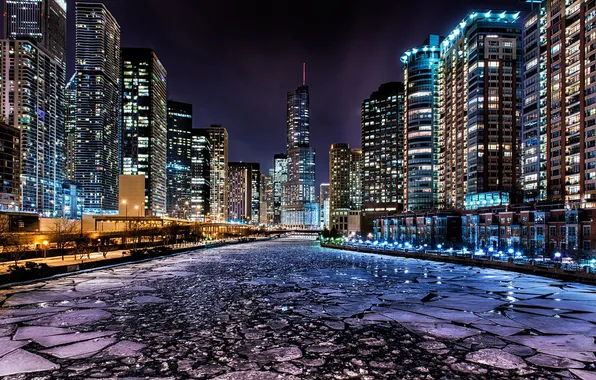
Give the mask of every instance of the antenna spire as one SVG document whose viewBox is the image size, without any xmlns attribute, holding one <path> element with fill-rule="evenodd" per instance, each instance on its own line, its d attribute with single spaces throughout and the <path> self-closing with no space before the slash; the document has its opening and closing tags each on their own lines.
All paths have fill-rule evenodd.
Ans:
<svg viewBox="0 0 596 380">
<path fill-rule="evenodd" d="M 305 86 L 306 84 L 306 64 L 304 61 L 303 66 L 303 80 L 302 85 Z"/>
</svg>

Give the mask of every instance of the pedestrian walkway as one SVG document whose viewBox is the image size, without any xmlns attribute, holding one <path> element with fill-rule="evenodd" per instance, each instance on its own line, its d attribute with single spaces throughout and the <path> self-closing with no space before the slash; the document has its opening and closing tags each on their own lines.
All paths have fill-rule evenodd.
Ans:
<svg viewBox="0 0 596 380">
<path fill-rule="evenodd" d="M 109 251 L 104 259 L 103 252 L 91 252 L 82 256 L 78 254 L 76 256 L 72 254 L 65 255 L 63 260 L 61 256 L 56 256 L 44 258 L 38 258 L 22 260 L 18 261 L 18 265 L 25 265 L 26 262 L 31 262 L 39 264 L 44 263 L 51 267 L 74 265 L 83 263 L 100 261 L 110 259 L 118 258 L 127 255 L 131 248 L 121 250 Z M 174 249 L 183 248 L 198 248 L 204 246 L 206 243 L 184 243 L 166 246 Z M 14 265 L 14 260 L 13 260 L 0 263 L 0 275 L 8 272 L 9 266 Z M 147 247 L 147 249 L 151 249 L 155 247 Z"/>
</svg>

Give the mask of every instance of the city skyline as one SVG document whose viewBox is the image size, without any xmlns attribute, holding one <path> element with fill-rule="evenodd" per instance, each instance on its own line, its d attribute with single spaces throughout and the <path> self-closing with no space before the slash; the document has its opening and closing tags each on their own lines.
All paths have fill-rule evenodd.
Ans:
<svg viewBox="0 0 596 380">
<path fill-rule="evenodd" d="M 458 1 L 455 5 L 424 1 L 406 5 L 377 0 L 378 6 L 361 9 L 349 6 L 342 18 L 320 9 L 315 2 L 301 3 L 301 15 L 310 26 L 301 36 L 294 33 L 294 20 L 287 5 L 268 6 L 258 5 L 251 9 L 233 0 L 218 5 L 179 0 L 171 2 L 165 15 L 158 1 L 131 0 L 126 2 L 110 1 L 104 2 L 122 28 L 122 47 L 145 47 L 154 49 L 169 71 L 168 98 L 193 104 L 195 112 L 194 128 L 205 128 L 212 124 L 223 124 L 230 131 L 230 161 L 259 162 L 264 171 L 273 167 L 273 154 L 285 151 L 285 95 L 288 90 L 299 86 L 301 79 L 301 64 L 306 60 L 308 67 L 308 82 L 311 88 L 312 143 L 318 153 L 316 179 L 317 187 L 328 180 L 328 164 L 327 151 L 332 143 L 343 141 L 359 148 L 360 134 L 360 103 L 382 83 L 403 80 L 402 63 L 398 60 L 403 52 L 421 42 L 431 33 L 445 35 L 473 8 L 529 9 L 518 0 L 496 1 Z M 68 79 L 72 73 L 74 65 L 74 1 L 68 0 Z M 237 25 L 228 32 L 218 27 L 224 17 L 233 19 Z M 245 15 L 247 11 L 255 21 L 255 25 L 246 25 Z M 186 17 L 191 14 L 200 17 L 201 22 L 191 22 Z M 406 14 L 402 22 L 389 21 Z M 221 10 L 230 8 L 231 15 L 224 14 Z M 313 39 L 317 34 L 324 34 L 325 38 Z"/>
</svg>

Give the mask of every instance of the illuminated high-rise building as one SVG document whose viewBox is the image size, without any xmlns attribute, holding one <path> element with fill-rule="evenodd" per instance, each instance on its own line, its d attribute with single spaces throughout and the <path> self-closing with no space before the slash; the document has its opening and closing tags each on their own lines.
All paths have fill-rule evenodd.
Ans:
<svg viewBox="0 0 596 380">
<path fill-rule="evenodd" d="M 276 154 L 274 157 L 274 167 L 271 174 L 274 189 L 273 190 L 274 203 L 273 204 L 273 212 L 274 216 L 273 220 L 273 224 L 277 225 L 281 224 L 281 212 L 283 189 L 283 185 L 288 179 L 288 158 L 287 154 Z"/>
<path fill-rule="evenodd" d="M 441 54 L 440 45 L 443 38 L 432 34 L 422 45 L 411 49 L 405 52 L 401 59 L 403 64 L 405 88 L 405 143 L 406 153 L 404 157 L 405 162 L 404 197 L 404 209 L 413 212 L 422 212 L 442 208 L 444 191 L 443 186 L 443 136 L 440 123 L 441 76 L 440 61 Z"/>
<path fill-rule="evenodd" d="M 319 197 L 320 211 L 320 228 L 330 228 L 330 183 L 324 183 L 320 185 Z"/>
<path fill-rule="evenodd" d="M 214 221 L 221 222 L 226 222 L 228 219 L 228 132 L 222 125 L 211 125 L 207 130 L 212 146 L 212 154 L 210 180 L 211 188 L 210 203 L 211 217 Z"/>
<path fill-rule="evenodd" d="M 5 4 L 5 14 L 6 40 L 0 40 L 0 68 L 3 74 L 0 78 L 0 114 L 9 126 L 20 131 L 19 193 L 15 202 L 15 209 L 36 213 L 46 217 L 62 216 L 63 206 L 62 187 L 64 179 L 64 161 L 65 107 L 64 89 L 66 80 L 65 50 L 66 20 L 66 2 L 59 0 L 8 0 Z"/>
<path fill-rule="evenodd" d="M 169 100 L 168 105 L 167 155 L 167 211 L 169 216 L 176 217 L 181 217 L 183 209 L 186 207 L 191 198 L 192 130 L 192 105 Z"/>
<path fill-rule="evenodd" d="M 67 0 L 5 0 L 5 18 L 6 38 L 14 40 L 25 40 L 36 41 L 37 46 L 50 53 L 65 64 L 66 60 L 66 22 Z"/>
<path fill-rule="evenodd" d="M 329 182 L 329 227 L 335 229 L 339 232 L 347 236 L 352 232 L 356 233 L 360 231 L 361 195 L 360 167 L 362 155 L 360 150 L 352 150 L 348 144 L 344 143 L 332 144 L 329 154 L 329 173 L 330 177 Z M 357 221 L 356 226 L 350 226 L 350 220 L 356 218 Z M 325 194 L 321 194 L 322 199 Z"/>
<path fill-rule="evenodd" d="M 167 128 L 168 124 L 167 99 L 167 74 L 166 70 L 153 50 L 141 48 L 124 48 L 121 53 L 122 63 L 121 120 L 122 154 L 122 174 L 127 175 L 144 175 L 146 183 L 145 215 L 154 216 L 162 216 L 166 214 L 167 180 L 166 170 L 167 164 Z"/>
<path fill-rule="evenodd" d="M 76 138 L 76 116 L 77 110 L 76 81 L 76 72 L 67 83 L 65 89 L 65 157 L 65 181 L 74 182 L 76 178 L 75 176 Z"/>
<path fill-rule="evenodd" d="M 524 82 L 523 133 L 522 137 L 524 198 L 529 202 L 547 201 L 551 204 L 565 204 L 570 207 L 596 207 L 596 64 L 596 53 L 594 48 L 596 21 L 596 3 L 589 1 L 544 1 L 535 6 L 534 11 L 529 13 L 524 20 Z"/>
<path fill-rule="evenodd" d="M 84 214 L 118 213 L 118 182 L 120 171 L 121 157 L 119 124 L 120 120 L 120 75 L 121 71 L 120 42 L 120 27 L 114 17 L 102 3 L 76 2 L 76 36 L 75 63 L 77 98 L 76 121 L 75 174 L 75 181 L 82 191 Z"/>
<path fill-rule="evenodd" d="M 211 220 L 211 201 L 212 187 L 211 182 L 212 178 L 213 146 L 211 142 L 209 130 L 205 129 L 192 129 L 191 166 L 190 197 L 190 219 L 203 222 Z M 185 211 L 186 205 L 186 200 L 183 204 Z"/>
<path fill-rule="evenodd" d="M 362 103 L 361 137 L 362 151 L 362 233 L 372 232 L 373 220 L 383 216 L 387 216 L 403 211 L 404 171 L 404 84 L 399 82 L 389 82 L 380 86 L 378 90 Z"/>
<path fill-rule="evenodd" d="M 306 228 L 318 227 L 319 223 L 318 216 L 318 204 L 316 204 L 315 175 L 315 151 L 310 145 L 310 119 L 309 88 L 306 84 L 305 72 L 303 70 L 303 82 L 301 86 L 287 93 L 287 143 L 288 165 L 288 181 L 282 187 L 281 223 L 287 226 Z"/>
<path fill-rule="evenodd" d="M 503 203 L 497 199 L 516 199 L 520 188 L 519 179 L 521 175 L 518 157 L 518 146 L 521 136 L 522 50 L 521 27 L 519 20 L 520 12 L 502 11 L 484 11 L 469 13 L 441 43 L 441 116 L 441 128 L 445 144 L 445 203 L 448 208 L 475 208 L 487 193 L 496 194 L 496 204 Z"/>
<path fill-rule="evenodd" d="M 260 186 L 261 180 L 260 165 L 257 163 L 231 162 L 228 165 L 228 201 L 229 219 L 233 221 L 258 224 L 260 223 Z"/>
</svg>

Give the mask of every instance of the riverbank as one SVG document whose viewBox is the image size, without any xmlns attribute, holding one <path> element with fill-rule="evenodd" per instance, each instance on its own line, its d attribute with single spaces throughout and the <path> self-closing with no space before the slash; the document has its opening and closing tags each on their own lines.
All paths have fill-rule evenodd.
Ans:
<svg viewBox="0 0 596 380">
<path fill-rule="evenodd" d="M 105 258 L 102 253 L 96 252 L 77 260 L 72 256 L 68 256 L 62 261 L 60 257 L 42 258 L 19 262 L 19 266 L 24 266 L 28 263 L 33 263 L 36 269 L 31 269 L 26 272 L 12 273 L 8 271 L 8 265 L 4 265 L 0 270 L 0 288 L 7 288 L 18 284 L 36 282 L 44 279 L 85 271 L 151 260 L 199 250 L 215 248 L 227 245 L 240 244 L 250 242 L 271 240 L 270 236 L 247 239 L 236 239 L 221 241 L 205 242 L 197 244 L 179 244 L 147 248 L 147 254 L 131 255 L 130 250 L 110 251 Z"/>
<path fill-rule="evenodd" d="M 376 248 L 360 247 L 329 244 L 321 244 L 322 247 L 348 251 L 374 254 L 387 256 L 407 258 L 456 264 L 475 267 L 496 269 L 557 279 L 564 281 L 575 282 L 592 285 L 596 285 L 596 273 L 591 273 L 587 267 L 584 271 L 572 271 L 561 268 L 545 268 L 533 265 L 521 264 L 510 261 L 495 261 L 470 257 L 450 256 L 422 252 L 410 251 L 401 251 Z"/>
</svg>

